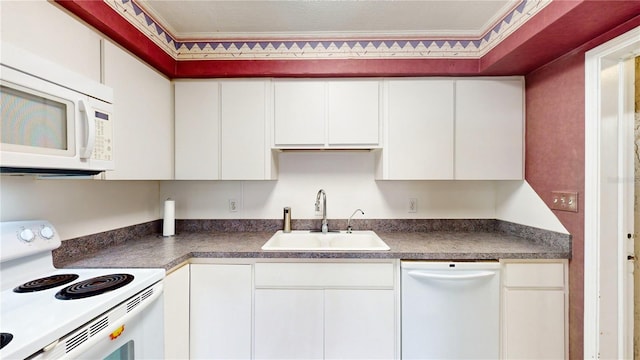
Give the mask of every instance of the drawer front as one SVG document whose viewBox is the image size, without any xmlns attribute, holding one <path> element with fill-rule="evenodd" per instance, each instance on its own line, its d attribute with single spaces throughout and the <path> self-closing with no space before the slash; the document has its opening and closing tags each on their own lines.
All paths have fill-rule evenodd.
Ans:
<svg viewBox="0 0 640 360">
<path fill-rule="evenodd" d="M 314 287 L 325 288 L 338 287 L 360 287 L 393 288 L 394 282 L 394 267 L 392 263 L 255 263 L 255 287 Z"/>
<path fill-rule="evenodd" d="M 504 285 L 510 287 L 547 287 L 564 288 L 564 272 L 565 267 L 563 263 L 507 263 L 505 266 L 504 281 Z"/>
</svg>

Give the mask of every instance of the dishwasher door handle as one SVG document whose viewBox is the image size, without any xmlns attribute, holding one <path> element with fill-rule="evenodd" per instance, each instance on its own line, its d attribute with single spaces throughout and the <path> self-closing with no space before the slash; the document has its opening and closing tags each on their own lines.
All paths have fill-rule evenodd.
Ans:
<svg viewBox="0 0 640 360">
<path fill-rule="evenodd" d="M 480 271 L 468 273 L 460 274 L 447 274 L 427 272 L 417 271 L 408 271 L 408 275 L 415 278 L 422 279 L 450 280 L 463 280 L 484 278 L 493 276 L 497 273 L 494 271 Z"/>
</svg>

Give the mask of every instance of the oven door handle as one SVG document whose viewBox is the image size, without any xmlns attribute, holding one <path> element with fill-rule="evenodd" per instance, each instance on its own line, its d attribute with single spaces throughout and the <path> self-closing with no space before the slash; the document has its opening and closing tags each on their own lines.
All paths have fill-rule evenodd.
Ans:
<svg viewBox="0 0 640 360">
<path fill-rule="evenodd" d="M 40 354 L 33 359 L 72 359 L 77 358 L 83 354 L 86 350 L 95 346 L 100 342 L 110 338 L 114 340 L 121 335 L 126 333 L 126 329 L 125 325 L 161 296 L 163 292 L 163 285 L 161 281 L 152 286 L 154 291 L 150 296 L 146 297 L 140 305 L 136 306 L 124 315 L 118 317 L 118 314 L 126 310 L 127 304 L 132 303 L 133 297 L 113 309 L 109 310 L 106 315 L 101 316 L 95 319 L 81 329 L 73 332 L 60 339 L 55 346 L 50 345 L 44 348 Z M 77 337 L 80 332 L 86 332 L 89 338 L 81 344 L 66 353 L 67 344 L 67 340 L 72 340 Z M 95 333 L 91 333 L 89 329 L 98 322 L 104 321 L 105 316 L 109 318 L 109 325 Z M 113 314 L 116 318 L 112 320 L 110 318 Z M 140 297 L 139 293 L 136 297 Z M 60 351 L 60 355 L 56 354 Z"/>
</svg>

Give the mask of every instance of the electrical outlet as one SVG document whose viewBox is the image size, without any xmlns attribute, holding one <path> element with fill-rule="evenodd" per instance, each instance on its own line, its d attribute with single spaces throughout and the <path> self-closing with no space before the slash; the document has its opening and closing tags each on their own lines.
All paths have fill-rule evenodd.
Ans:
<svg viewBox="0 0 640 360">
<path fill-rule="evenodd" d="M 552 198 L 551 209 L 563 211 L 578 212 L 578 193 L 569 191 L 552 191 Z"/>
<path fill-rule="evenodd" d="M 411 213 L 416 213 L 417 211 L 418 203 L 416 198 L 411 198 L 409 199 L 408 208 L 408 212 Z"/>
<path fill-rule="evenodd" d="M 238 210 L 238 205 L 236 199 L 229 199 L 228 202 L 229 212 L 237 212 Z"/>
</svg>

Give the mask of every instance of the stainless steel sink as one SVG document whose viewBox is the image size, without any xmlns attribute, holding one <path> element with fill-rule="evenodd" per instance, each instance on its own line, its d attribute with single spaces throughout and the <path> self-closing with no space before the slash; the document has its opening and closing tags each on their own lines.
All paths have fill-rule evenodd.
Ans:
<svg viewBox="0 0 640 360">
<path fill-rule="evenodd" d="M 352 233 L 342 232 L 332 232 L 326 233 L 306 231 L 293 231 L 289 233 L 285 233 L 281 230 L 275 233 L 262 247 L 262 250 L 295 251 L 386 251 L 390 249 L 388 245 L 373 231 L 353 231 Z"/>
</svg>

